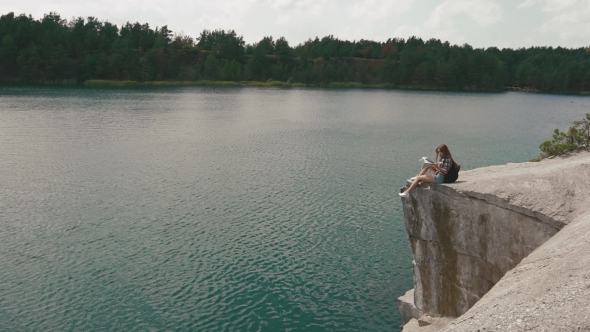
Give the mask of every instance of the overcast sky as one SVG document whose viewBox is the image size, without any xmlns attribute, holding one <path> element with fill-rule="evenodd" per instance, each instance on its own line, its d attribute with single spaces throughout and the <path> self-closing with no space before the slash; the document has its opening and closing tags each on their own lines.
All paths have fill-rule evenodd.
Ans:
<svg viewBox="0 0 590 332">
<path fill-rule="evenodd" d="M 64 18 L 93 16 L 99 19 L 120 25 L 128 21 L 132 22 L 149 23 L 151 27 L 166 25 L 174 32 L 197 37 L 203 29 L 233 29 L 249 43 L 259 41 L 262 37 L 270 35 L 276 38 L 284 36 L 292 46 L 311 38 L 329 35 L 348 40 L 368 39 L 383 41 L 393 37 L 407 38 L 413 34 L 426 40 L 433 37 L 455 44 L 467 43 L 475 47 L 507 47 L 554 46 L 573 47 L 590 46 L 590 0 L 446 0 L 438 1 L 414 0 L 174 0 L 0 0 L 0 15 L 10 12 L 32 14 L 36 19 L 51 11 L 57 12 Z"/>
</svg>

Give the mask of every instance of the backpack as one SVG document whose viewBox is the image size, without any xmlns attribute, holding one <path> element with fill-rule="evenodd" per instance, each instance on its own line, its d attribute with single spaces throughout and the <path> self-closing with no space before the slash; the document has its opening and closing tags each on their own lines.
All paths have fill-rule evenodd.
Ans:
<svg viewBox="0 0 590 332">
<path fill-rule="evenodd" d="M 444 177 L 444 183 L 454 183 L 458 179 L 460 168 L 461 166 L 453 160 L 453 164 L 451 168 Z"/>
</svg>

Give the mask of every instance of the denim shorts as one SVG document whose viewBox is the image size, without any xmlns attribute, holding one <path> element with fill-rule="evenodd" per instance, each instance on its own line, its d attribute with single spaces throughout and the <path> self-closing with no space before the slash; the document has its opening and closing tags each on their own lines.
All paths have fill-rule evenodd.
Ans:
<svg viewBox="0 0 590 332">
<path fill-rule="evenodd" d="M 434 176 L 434 178 L 437 184 L 441 184 L 444 183 L 444 175 L 440 173 Z"/>
</svg>

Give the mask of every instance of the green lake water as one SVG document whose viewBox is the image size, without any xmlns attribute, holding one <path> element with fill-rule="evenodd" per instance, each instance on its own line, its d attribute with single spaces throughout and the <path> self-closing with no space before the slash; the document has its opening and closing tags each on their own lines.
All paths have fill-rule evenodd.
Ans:
<svg viewBox="0 0 590 332">
<path fill-rule="evenodd" d="M 401 320 L 395 299 L 412 288 L 411 258 L 397 189 L 418 171 L 420 156 L 434 157 L 434 146 L 446 142 L 464 170 L 494 164 L 527 161 L 538 154 L 538 146 L 557 127 L 563 129 L 589 112 L 590 98 L 512 93 L 490 94 L 390 91 L 228 88 L 102 89 L 70 89 L 3 86 L 0 91 L 0 330 L 33 331 L 71 330 L 78 331 L 175 331 L 398 331 Z"/>
</svg>

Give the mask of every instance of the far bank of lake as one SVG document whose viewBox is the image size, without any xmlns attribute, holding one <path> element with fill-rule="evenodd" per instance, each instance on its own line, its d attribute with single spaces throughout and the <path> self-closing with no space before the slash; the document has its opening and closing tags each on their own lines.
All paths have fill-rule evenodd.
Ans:
<svg viewBox="0 0 590 332">
<path fill-rule="evenodd" d="M 461 90 L 443 89 L 439 87 L 419 86 L 403 86 L 392 84 L 366 84 L 359 82 L 332 82 L 325 84 L 315 84 L 295 83 L 275 80 L 271 80 L 263 82 L 259 81 L 226 81 L 216 80 L 180 81 L 143 81 L 124 80 L 120 81 L 114 80 L 87 80 L 79 84 L 74 80 L 58 80 L 56 81 L 43 81 L 26 83 L 18 81 L 14 81 L 1 83 L 5 86 L 73 86 L 96 87 L 181 87 L 200 86 L 255 87 L 272 87 L 295 88 L 352 89 L 392 90 L 413 91 L 454 92 L 481 93 L 492 93 L 513 92 L 558 95 L 590 95 L 590 91 L 582 91 L 579 93 L 552 93 L 542 92 L 534 88 L 513 86 L 507 87 L 503 90 L 491 90 L 472 88 L 466 88 Z"/>
</svg>

